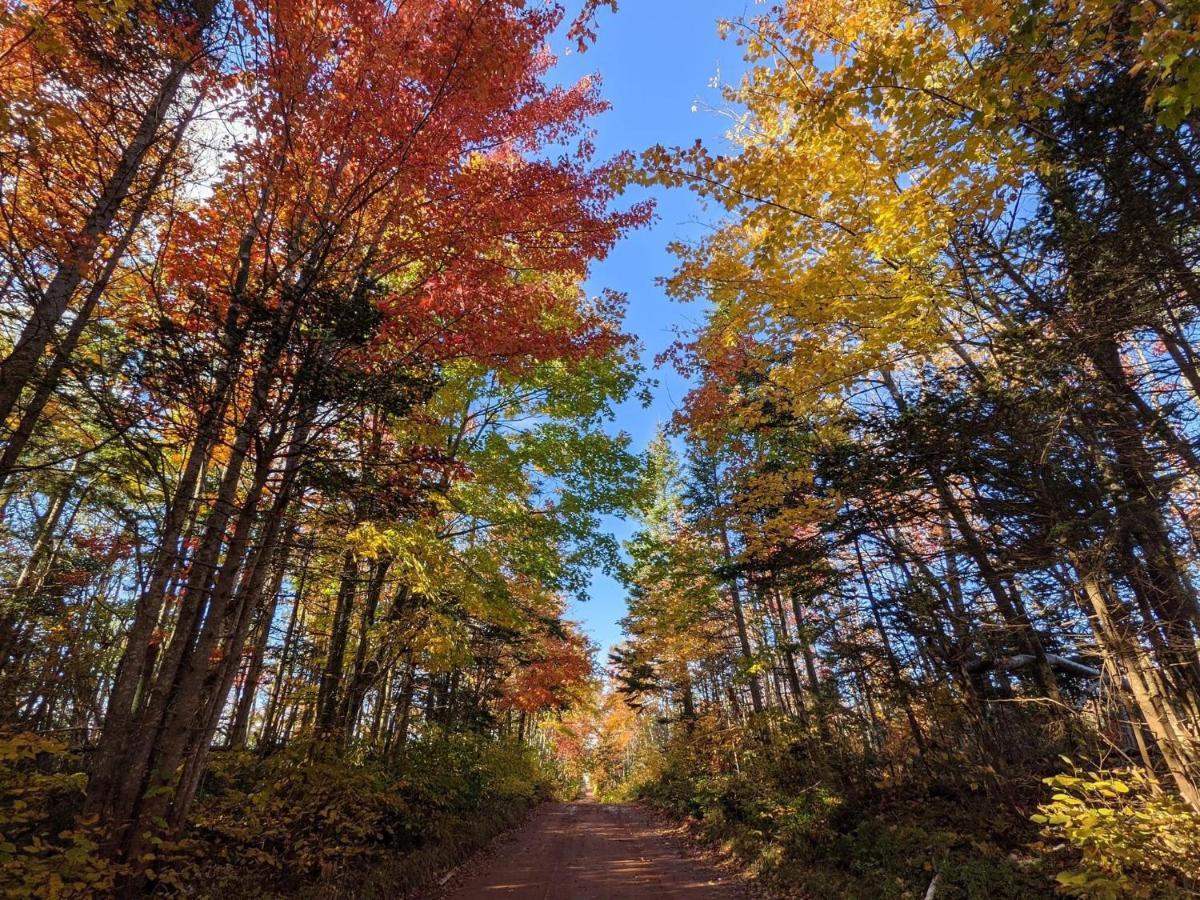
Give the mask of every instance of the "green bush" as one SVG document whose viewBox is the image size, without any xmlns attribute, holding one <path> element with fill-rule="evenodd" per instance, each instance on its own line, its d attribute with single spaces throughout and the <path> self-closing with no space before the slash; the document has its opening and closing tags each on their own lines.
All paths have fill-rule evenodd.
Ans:
<svg viewBox="0 0 1200 900">
<path fill-rule="evenodd" d="M 1072 772 L 1044 779 L 1055 792 L 1051 800 L 1041 805 L 1033 820 L 1045 826 L 1048 837 L 1066 839 L 1082 856 L 1078 865 L 1057 875 L 1061 890 L 1068 895 L 1093 898 L 1200 896 L 1200 816 L 1175 796 L 1154 789 L 1146 773 L 1138 769 L 1086 772 L 1074 767 Z"/>
<path fill-rule="evenodd" d="M 76 817 L 87 781 L 77 759 L 58 741 L 31 733 L 0 733 L 0 894 L 9 897 L 67 898 L 97 896 L 110 888 L 122 871 L 98 853 L 102 835 L 93 823 L 81 822 Z"/>
</svg>

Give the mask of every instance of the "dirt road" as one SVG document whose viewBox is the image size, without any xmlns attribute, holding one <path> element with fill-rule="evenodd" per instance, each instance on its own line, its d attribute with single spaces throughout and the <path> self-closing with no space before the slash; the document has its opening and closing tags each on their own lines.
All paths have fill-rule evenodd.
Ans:
<svg viewBox="0 0 1200 900">
<path fill-rule="evenodd" d="M 522 829 L 493 849 L 461 877 L 459 883 L 449 885 L 448 900 L 487 900 L 491 898 L 515 898 L 519 900 L 731 900 L 745 896 L 731 877 L 724 876 L 694 857 L 680 840 L 644 812 L 633 806 L 579 802 L 543 805 Z"/>
</svg>

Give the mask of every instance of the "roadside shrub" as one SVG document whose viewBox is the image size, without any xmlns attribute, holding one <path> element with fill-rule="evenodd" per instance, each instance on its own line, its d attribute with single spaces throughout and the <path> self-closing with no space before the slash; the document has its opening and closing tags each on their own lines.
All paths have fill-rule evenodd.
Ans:
<svg viewBox="0 0 1200 900">
<path fill-rule="evenodd" d="M 9 897 L 63 898 L 96 896 L 112 887 L 121 870 L 98 854 L 102 835 L 94 824 L 77 820 L 76 814 L 88 781 L 77 760 L 59 741 L 31 733 L 0 733 L 0 893 Z"/>
<path fill-rule="evenodd" d="M 938 900 L 1017 900 L 1054 894 L 1049 877 L 1036 869 L 1035 859 L 1016 853 L 1036 832 L 1022 817 L 1000 807 L 970 784 L 941 786 L 936 797 L 921 780 L 873 787 L 844 779 L 827 764 L 810 757 L 804 737 L 775 726 L 769 739 L 750 729 L 695 730 L 662 748 L 656 762 L 641 769 L 635 795 L 673 814 L 690 818 L 705 837 L 719 843 L 753 870 L 764 883 L 809 895 L 881 900 L 923 897 L 936 875 Z"/>
<path fill-rule="evenodd" d="M 160 895 L 233 898 L 308 897 L 339 895 L 395 897 L 405 889 L 417 888 L 517 821 L 551 792 L 553 775 L 529 747 L 475 736 L 452 736 L 411 743 L 396 761 L 345 758 L 314 746 L 295 745 L 271 755 L 214 752 L 189 828 L 179 840 L 155 840 L 146 871 Z M 108 894 L 125 872 L 100 853 L 104 835 L 96 825 L 77 818 L 87 783 L 80 759 L 61 743 L 40 735 L 0 733 L 0 896 L 19 898 L 90 898 Z"/>
<path fill-rule="evenodd" d="M 217 754 L 198 804 L 185 853 L 191 862 L 177 861 L 176 867 L 190 872 L 180 891 L 189 895 L 269 896 L 271 892 L 290 894 L 318 885 L 345 884 L 363 896 L 362 882 L 385 870 L 395 879 L 418 878 L 453 862 L 516 821 L 550 792 L 550 777 L 529 747 L 468 736 L 454 736 L 412 743 L 394 764 L 368 758 L 354 763 L 314 746 L 295 746 L 263 758 L 251 753 Z M 418 858 L 424 873 L 407 872 L 407 862 Z M 220 891 L 213 890 L 214 879 L 223 885 Z"/>
<path fill-rule="evenodd" d="M 1200 891 L 1200 817 L 1176 796 L 1154 790 L 1144 770 L 1132 768 L 1086 772 L 1072 765 L 1072 771 L 1045 779 L 1045 783 L 1056 791 L 1051 800 L 1041 805 L 1033 820 L 1044 826 L 1048 837 L 1064 839 L 1081 854 L 1080 865 L 1056 875 L 1062 891 L 1068 895 L 1093 898 L 1196 896 Z"/>
</svg>

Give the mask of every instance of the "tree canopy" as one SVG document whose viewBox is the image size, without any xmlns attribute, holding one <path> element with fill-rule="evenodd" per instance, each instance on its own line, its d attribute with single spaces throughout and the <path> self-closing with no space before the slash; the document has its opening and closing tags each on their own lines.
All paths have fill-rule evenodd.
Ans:
<svg viewBox="0 0 1200 900">
<path fill-rule="evenodd" d="M 1199 10 L 1183 0 L 780 0 L 720 24 L 745 55 L 745 76 L 724 91 L 732 123 L 726 142 L 637 148 L 603 159 L 592 131 L 607 106 L 597 77 L 562 84 L 551 41 L 587 50 L 621 11 L 613 0 L 536 4 L 515 0 L 30 0 L 0 9 L 0 861 L 11 896 L 197 893 L 218 868 L 269 896 L 352 878 L 429 842 L 466 851 L 447 835 L 478 818 L 502 829 L 552 788 L 647 797 L 727 838 L 761 870 L 813 892 L 857 897 L 866 879 L 904 896 L 1022 896 L 1052 887 L 1077 896 L 1190 896 L 1200 871 L 1200 373 Z M 692 193 L 712 227 L 677 246 L 667 291 L 697 314 L 661 361 L 688 379 L 688 396 L 645 449 L 624 432 L 620 409 L 650 385 L 622 296 L 587 280 L 622 238 L 653 220 L 652 204 L 621 197 L 629 185 Z M 569 610 L 603 571 L 626 589 L 625 637 L 605 667 Z M 610 521 L 628 515 L 637 525 L 623 542 Z"/>
</svg>

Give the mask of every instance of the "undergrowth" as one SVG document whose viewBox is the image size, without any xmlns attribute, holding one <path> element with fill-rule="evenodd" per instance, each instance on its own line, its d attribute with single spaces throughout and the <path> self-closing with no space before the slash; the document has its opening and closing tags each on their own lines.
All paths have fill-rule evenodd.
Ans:
<svg viewBox="0 0 1200 900">
<path fill-rule="evenodd" d="M 930 758 L 904 768 L 880 769 L 867 753 L 819 760 L 801 735 L 777 728 L 770 732 L 715 726 L 703 719 L 642 754 L 631 778 L 604 786 L 609 799 L 638 798 L 690 823 L 699 836 L 734 856 L 767 887 L 786 895 L 873 900 L 934 897 L 938 900 L 1013 900 L 1064 895 L 1099 900 L 1200 898 L 1200 815 L 1139 769 L 1106 770 L 1075 763 L 1068 758 L 1022 759 L 1012 772 L 1000 773 L 962 758 Z M 1070 770 L 1040 778 L 1029 776 L 1030 769 L 1064 766 Z"/>
<path fill-rule="evenodd" d="M 356 898 L 416 896 L 444 871 L 511 826 L 558 789 L 553 771 L 528 746 L 467 735 L 413 742 L 395 759 L 349 758 L 324 752 L 319 746 L 295 745 L 274 754 L 215 752 L 188 830 L 177 840 L 157 841 L 147 871 L 156 895 L 207 898 Z M 87 783 L 80 758 L 55 742 L 25 734 L 0 739 L 0 895 L 12 897 L 102 897 L 124 872 L 99 852 L 105 835 L 76 816 Z"/>
<path fill-rule="evenodd" d="M 834 765 L 814 762 L 802 743 L 780 737 L 763 741 L 706 733 L 700 727 L 690 737 L 680 736 L 646 758 L 623 792 L 691 822 L 698 834 L 738 858 L 766 887 L 805 896 L 876 900 L 924 897 L 936 877 L 936 900 L 1008 900 L 1054 896 L 1053 873 L 1043 853 L 1031 853 L 1027 845 L 1038 837 L 1038 828 L 1010 802 L 999 802 L 980 781 L 948 781 L 933 777 L 867 783 L 848 777 Z"/>
</svg>

